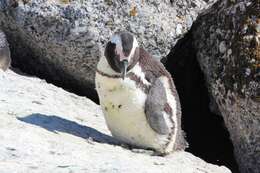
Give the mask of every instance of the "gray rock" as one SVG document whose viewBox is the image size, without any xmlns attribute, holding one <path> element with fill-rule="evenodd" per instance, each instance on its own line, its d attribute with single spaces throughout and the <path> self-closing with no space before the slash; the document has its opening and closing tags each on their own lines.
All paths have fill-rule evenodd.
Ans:
<svg viewBox="0 0 260 173">
<path fill-rule="evenodd" d="M 38 74 L 55 82 L 71 88 L 76 88 L 84 94 L 88 94 L 93 91 L 94 85 L 94 75 L 96 64 L 102 52 L 102 48 L 114 31 L 119 30 L 128 30 L 136 35 L 141 45 L 157 58 L 161 58 L 168 54 L 169 50 L 176 42 L 190 27 L 200 11 L 210 5 L 214 0 L 207 2 L 203 0 L 178 0 L 171 2 L 168 0 L 159 1 L 153 0 L 146 1 L 140 0 L 133 1 L 91 0 L 87 1 L 77 0 L 32 0 L 28 1 L 12 0 L 2 0 L 0 3 L 0 20 L 7 33 L 13 49 L 14 61 L 14 65 L 19 66 L 23 70 L 34 74 Z"/>
<path fill-rule="evenodd" d="M 6 37 L 3 31 L 0 28 L 0 69 L 4 71 L 5 71 L 10 67 L 11 63 L 11 59 L 10 54 L 9 45 L 6 39 Z"/>
<path fill-rule="evenodd" d="M 145 153 L 137 153 L 122 147 L 112 138 L 106 126 L 100 107 L 88 99 L 65 91 L 64 90 L 37 78 L 19 75 L 10 70 L 6 73 L 0 72 L 0 159 L 0 172 L 5 173 L 16 172 L 20 173 L 35 172 L 84 172 L 99 173 L 103 172 L 116 173 L 120 172 L 139 173 L 154 173 L 152 172 L 168 173 L 172 172 L 179 173 L 231 173 L 226 167 L 209 164 L 187 152 L 177 152 L 165 157 L 152 156 Z"/>
<path fill-rule="evenodd" d="M 260 34 L 259 30 L 260 24 L 260 0 L 233 1 L 225 0 L 217 3 L 210 9 L 201 16 L 195 24 L 192 32 L 195 44 L 194 45 L 197 50 L 197 57 L 206 79 L 209 91 L 214 99 L 213 102 L 217 102 L 218 109 L 223 117 L 232 139 L 235 150 L 235 155 L 242 173 L 260 173 L 260 95 Z"/>
</svg>

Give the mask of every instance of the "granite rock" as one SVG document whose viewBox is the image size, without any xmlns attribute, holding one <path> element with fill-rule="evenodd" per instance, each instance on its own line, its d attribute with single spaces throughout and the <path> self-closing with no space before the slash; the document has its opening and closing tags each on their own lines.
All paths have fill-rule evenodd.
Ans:
<svg viewBox="0 0 260 173">
<path fill-rule="evenodd" d="M 195 23 L 192 32 L 195 47 L 198 60 L 201 68 L 204 73 L 209 92 L 217 105 L 219 112 L 224 117 L 225 124 L 228 129 L 234 146 L 234 150 L 241 172 L 246 173 L 260 173 L 260 80 L 260 0 L 240 0 L 234 1 L 228 0 L 224 0 L 216 3 L 208 10 L 201 15 Z"/>
<path fill-rule="evenodd" d="M 112 33 L 118 30 L 128 30 L 136 35 L 141 46 L 148 50 L 153 56 L 159 59 L 167 55 L 170 49 L 183 34 L 189 29 L 196 18 L 199 12 L 211 5 L 215 0 L 206 1 L 202 0 L 178 0 L 174 1 L 166 0 L 159 1 L 155 0 L 130 0 L 124 1 L 118 0 L 114 1 L 110 0 L 90 0 L 88 1 L 76 0 L 1 0 L 0 5 L 0 22 L 7 34 L 12 48 L 14 60 L 14 65 L 29 73 L 38 75 L 61 86 L 76 90 L 85 95 L 89 95 L 93 93 L 95 68 L 99 58 L 103 53 L 102 49 Z"/>
</svg>

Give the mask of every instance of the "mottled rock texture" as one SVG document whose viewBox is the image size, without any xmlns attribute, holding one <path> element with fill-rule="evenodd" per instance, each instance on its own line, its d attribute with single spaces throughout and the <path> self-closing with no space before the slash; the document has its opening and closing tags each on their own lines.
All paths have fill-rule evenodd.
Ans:
<svg viewBox="0 0 260 173">
<path fill-rule="evenodd" d="M 14 66 L 18 66 L 23 70 L 33 74 L 37 74 L 44 78 L 48 78 L 51 81 L 66 87 L 71 88 L 89 96 L 94 90 L 94 73 L 97 61 L 102 53 L 102 48 L 114 31 L 121 30 L 128 30 L 136 35 L 141 46 L 145 47 L 148 51 L 156 57 L 161 58 L 168 54 L 169 50 L 176 42 L 191 26 L 200 11 L 205 8 L 214 1 L 194 0 L 177 0 L 173 1 L 167 0 L 129 0 L 125 1 L 119 0 L 50 0 L 0 0 L 0 21 L 8 35 L 8 38 L 12 46 L 14 61 Z"/>
<path fill-rule="evenodd" d="M 1 30 L 1 27 L 0 29 L 0 70 L 6 71 L 10 66 L 11 65 L 11 61 L 10 52 L 9 45 L 7 41 L 5 33 Z"/>
<path fill-rule="evenodd" d="M 64 90 L 37 78 L 19 75 L 9 70 L 6 73 L 0 72 L 0 173 L 11 173 L 11 172 L 24 173 L 33 172 L 38 173 L 47 172 L 70 173 L 74 172 L 79 173 L 120 173 L 124 172 L 135 173 L 173 173 L 231 173 L 226 167 L 209 164 L 187 152 L 177 152 L 166 157 L 152 156 L 146 153 L 137 153 L 119 146 L 117 142 L 111 136 L 106 126 L 100 107 L 88 99 L 65 91 Z"/>
<path fill-rule="evenodd" d="M 194 45 L 197 52 L 197 56 L 200 66 L 204 73 L 209 91 L 217 105 L 220 112 L 224 119 L 225 124 L 229 131 L 233 142 L 235 155 L 242 173 L 260 173 L 260 80 L 260 0 L 224 0 L 218 2 L 210 9 L 199 17 L 192 30 Z"/>
</svg>

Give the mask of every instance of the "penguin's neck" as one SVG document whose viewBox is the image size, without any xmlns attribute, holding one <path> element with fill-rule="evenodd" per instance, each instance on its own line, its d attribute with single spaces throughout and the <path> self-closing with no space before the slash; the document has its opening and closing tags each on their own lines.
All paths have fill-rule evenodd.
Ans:
<svg viewBox="0 0 260 173">
<path fill-rule="evenodd" d="M 105 57 L 102 57 L 102 60 L 101 58 L 97 67 L 97 73 L 102 76 L 106 78 L 108 80 L 112 79 L 111 80 L 110 82 L 115 83 L 113 82 L 118 81 L 120 82 L 116 84 L 125 85 L 132 85 L 134 82 L 135 87 L 139 88 L 144 91 L 143 92 L 147 93 L 151 84 L 150 82 L 146 80 L 145 75 L 145 74 L 142 69 L 142 68 L 139 63 L 139 62 L 136 63 L 134 67 L 129 70 L 126 75 L 126 79 L 124 81 L 121 77 L 121 74 L 114 71 L 109 65 Z"/>
</svg>

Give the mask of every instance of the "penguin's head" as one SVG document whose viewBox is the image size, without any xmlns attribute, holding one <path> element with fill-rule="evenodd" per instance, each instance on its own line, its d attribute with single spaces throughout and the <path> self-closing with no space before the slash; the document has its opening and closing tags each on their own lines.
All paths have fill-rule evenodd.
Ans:
<svg viewBox="0 0 260 173">
<path fill-rule="evenodd" d="M 136 39 L 131 33 L 127 32 L 123 31 L 125 32 L 116 32 L 111 38 L 111 39 L 107 44 L 105 50 L 105 56 L 110 66 L 115 72 L 120 73 L 123 79 L 124 79 L 127 72 L 133 64 L 134 63 L 133 58 L 135 55 L 136 49 L 138 46 L 137 40 Z"/>
</svg>

